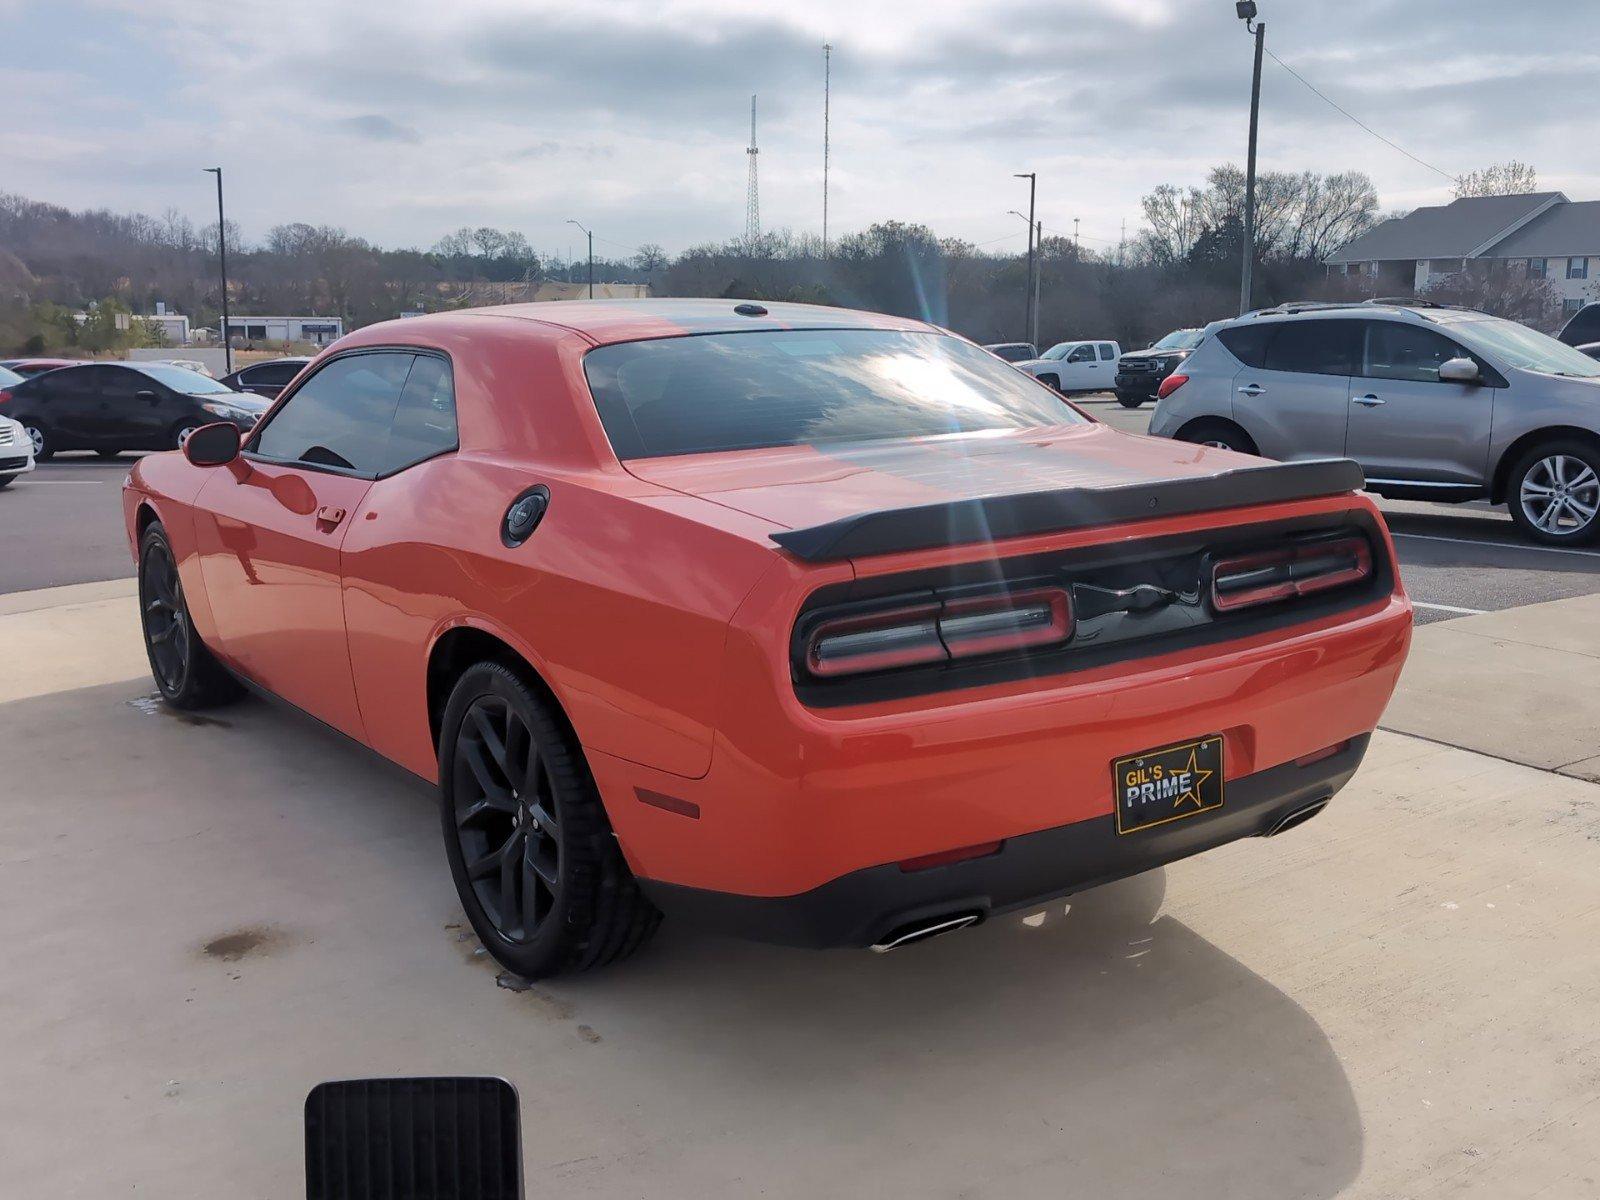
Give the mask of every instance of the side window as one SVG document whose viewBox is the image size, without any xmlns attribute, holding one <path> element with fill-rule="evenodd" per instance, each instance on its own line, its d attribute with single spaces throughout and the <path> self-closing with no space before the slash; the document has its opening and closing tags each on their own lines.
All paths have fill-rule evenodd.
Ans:
<svg viewBox="0 0 1600 1200">
<path fill-rule="evenodd" d="M 382 471 L 390 427 L 415 356 L 409 352 L 377 351 L 338 358 L 327 364 L 301 386 L 261 430 L 250 447 L 253 452 L 272 459 L 353 470 L 363 474 L 376 474 Z"/>
<path fill-rule="evenodd" d="M 268 364 L 249 369 L 241 375 L 241 382 L 253 386 L 286 386 L 298 373 L 301 367 L 297 364 Z"/>
<path fill-rule="evenodd" d="M 451 370 L 448 361 L 432 355 L 418 355 L 400 396 L 380 470 L 384 474 L 395 472 L 457 447 L 457 427 Z"/>
<path fill-rule="evenodd" d="M 1350 375 L 1356 372 L 1362 322 L 1351 320 L 1306 320 L 1280 323 L 1267 347 L 1265 365 L 1267 370 L 1330 375 Z"/>
<path fill-rule="evenodd" d="M 1277 325 L 1244 325 L 1221 329 L 1215 335 L 1218 341 L 1236 358 L 1247 367 L 1261 369 L 1265 368 L 1267 346 Z"/>
<path fill-rule="evenodd" d="M 1366 377 L 1375 378 L 1439 383 L 1439 366 L 1450 358 L 1470 356 L 1455 343 L 1431 329 L 1392 321 L 1364 322 L 1367 327 L 1363 373 Z"/>
<path fill-rule="evenodd" d="M 141 390 L 160 392 L 161 388 L 155 381 L 135 371 L 117 367 L 99 367 L 93 369 L 96 376 L 95 382 L 100 392 L 100 398 L 116 410 L 127 410 L 141 402 L 136 399 L 136 393 Z"/>
<path fill-rule="evenodd" d="M 35 377 L 34 389 L 37 399 L 75 402 L 93 398 L 97 392 L 98 384 L 97 376 L 102 368 L 82 367 L 47 372 Z"/>
<path fill-rule="evenodd" d="M 1114 347 L 1108 343 L 1101 343 L 1099 346 L 1099 356 L 1102 361 L 1113 361 L 1116 357 Z"/>
<path fill-rule="evenodd" d="M 1066 361 L 1070 363 L 1092 362 L 1096 358 L 1093 345 L 1080 345 L 1070 353 Z"/>
</svg>

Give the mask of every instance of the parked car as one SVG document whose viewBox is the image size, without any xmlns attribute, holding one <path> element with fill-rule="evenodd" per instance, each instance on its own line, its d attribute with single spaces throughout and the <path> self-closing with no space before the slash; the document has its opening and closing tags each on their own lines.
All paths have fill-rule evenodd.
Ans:
<svg viewBox="0 0 1600 1200">
<path fill-rule="evenodd" d="M 1569 318 L 1556 336 L 1558 340 L 1568 345 L 1576 347 L 1600 343 L 1600 301 L 1585 304 Z"/>
<path fill-rule="evenodd" d="M 153 360 L 186 369 L 208 377 L 214 377 L 211 370 L 203 361 L 190 359 Z"/>
<path fill-rule="evenodd" d="M 0 360 L 0 366 L 27 378 L 66 366 L 81 365 L 88 360 L 79 360 L 55 358 L 23 358 L 19 359 Z"/>
<path fill-rule="evenodd" d="M 1577 345 L 1575 348 L 1589 357 L 1595 359 L 1600 359 L 1600 342 Z"/>
<path fill-rule="evenodd" d="M 193 430 L 210 422 L 229 421 L 244 429 L 251 428 L 266 405 L 257 397 L 232 391 L 220 382 L 188 370 L 161 363 L 98 363 L 58 368 L 22 382 L 13 389 L 4 411 L 26 427 L 36 460 L 45 461 L 61 450 L 85 449 L 109 458 L 124 450 L 158 450 L 179 447 Z"/>
<path fill-rule="evenodd" d="M 247 392 L 270 399 L 275 399 L 311 359 L 307 357 L 286 357 L 251 364 L 240 368 L 222 377 L 221 382 L 238 391 Z"/>
<path fill-rule="evenodd" d="M 1478 312 L 1416 302 L 1409 304 L 1296 305 L 1262 311 L 1224 325 L 1162 383 L 1150 433 L 1284 460 L 1346 455 L 1362 465 L 1370 490 L 1396 498 L 1505 503 L 1521 531 L 1548 545 L 1592 542 L 1600 527 L 1600 362 L 1525 326 Z"/>
<path fill-rule="evenodd" d="M 1115 341 L 1064 341 L 1053 346 L 1037 359 L 1013 364 L 1063 393 L 1087 392 L 1109 390 L 1114 386 L 1115 364 L 1121 349 Z"/>
<path fill-rule="evenodd" d="M 1039 353 L 1032 343 L 1020 342 L 985 344 L 983 348 L 1008 362 L 1015 363 L 1036 359 Z"/>
<path fill-rule="evenodd" d="M 1160 382 L 1174 371 L 1199 343 L 1205 332 L 1197 328 L 1174 330 L 1144 350 L 1122 353 L 1118 359 L 1114 383 L 1117 400 L 1126 408 L 1138 408 L 1147 400 L 1155 398 Z"/>
<path fill-rule="evenodd" d="M 123 497 L 149 658 L 160 693 L 180 709 L 222 702 L 245 680 L 438 785 L 444 843 L 463 908 L 486 949 L 523 977 L 597 966 L 635 951 L 666 912 L 714 929 L 791 945 L 896 947 L 1238 839 L 1277 833 L 1315 815 L 1354 773 L 1402 666 L 1412 622 L 1383 522 L 1352 463 L 1272 464 L 1123 433 L 1087 418 L 967 341 L 911 319 L 803 305 L 656 300 L 595 305 L 578 302 L 437 314 L 369 326 L 336 342 L 244 439 L 232 424 L 198 430 L 179 454 L 152 454 L 134 465 Z"/>
<path fill-rule="evenodd" d="M 11 397 L 11 389 L 22 382 L 22 377 L 6 368 L 0 367 L 0 489 L 7 487 L 17 477 L 34 469 L 34 460 L 31 443 L 25 429 L 20 423 L 5 416 L 5 407 Z"/>
</svg>

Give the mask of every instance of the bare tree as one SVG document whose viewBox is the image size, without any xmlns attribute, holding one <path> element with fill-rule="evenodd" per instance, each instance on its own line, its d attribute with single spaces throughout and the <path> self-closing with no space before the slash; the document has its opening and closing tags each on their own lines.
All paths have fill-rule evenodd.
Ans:
<svg viewBox="0 0 1600 1200">
<path fill-rule="evenodd" d="M 1522 194 L 1537 191 L 1538 179 L 1536 168 L 1516 160 L 1509 160 L 1504 163 L 1496 164 L 1458 176 L 1454 182 L 1454 195 L 1459 198 Z"/>
</svg>

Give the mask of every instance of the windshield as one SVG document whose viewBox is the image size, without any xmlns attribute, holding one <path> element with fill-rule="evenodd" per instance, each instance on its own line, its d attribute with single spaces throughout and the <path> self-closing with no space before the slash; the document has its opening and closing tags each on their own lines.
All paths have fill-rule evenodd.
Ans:
<svg viewBox="0 0 1600 1200">
<path fill-rule="evenodd" d="M 1499 318 L 1488 318 L 1457 323 L 1452 331 L 1505 366 L 1550 374 L 1588 378 L 1600 376 L 1600 364 L 1577 350 L 1549 336 L 1512 321 Z"/>
<path fill-rule="evenodd" d="M 962 340 L 941 334 L 872 330 L 795 330 L 699 335 L 600 346 L 585 357 L 585 372 L 606 433 L 620 459 L 1080 424 L 1087 420 L 1036 382 Z"/>
<path fill-rule="evenodd" d="M 148 364 L 127 364 L 155 379 L 176 391 L 191 395 L 231 394 L 232 390 L 221 382 L 182 367 L 167 364 L 152 363 Z"/>
<path fill-rule="evenodd" d="M 1203 331 L 1196 329 L 1174 331 L 1153 344 L 1151 349 L 1188 349 L 1196 347 L 1203 336 Z"/>
<path fill-rule="evenodd" d="M 1063 358 L 1080 343 L 1057 343 L 1039 357 L 1045 360 L 1057 361 Z"/>
</svg>

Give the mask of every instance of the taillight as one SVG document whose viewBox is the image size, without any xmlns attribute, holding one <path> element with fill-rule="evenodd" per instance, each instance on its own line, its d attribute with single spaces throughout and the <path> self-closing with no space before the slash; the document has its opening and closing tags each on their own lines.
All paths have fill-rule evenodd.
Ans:
<svg viewBox="0 0 1600 1200">
<path fill-rule="evenodd" d="M 1070 596 L 1065 589 L 1052 587 L 957 598 L 899 607 L 868 614 L 844 616 L 823 621 L 810 633 L 805 650 L 805 666 L 813 676 L 832 677 L 942 662 L 1064 643 L 1072 636 L 1074 623 Z"/>
<path fill-rule="evenodd" d="M 5 389 L 0 389 L 0 405 L 3 405 L 12 399 L 12 392 Z"/>
<path fill-rule="evenodd" d="M 1369 578 L 1374 574 L 1371 547 L 1364 537 L 1345 537 L 1219 559 L 1212 563 L 1210 575 L 1211 606 L 1217 611 L 1224 612 L 1312 594 Z"/>
<path fill-rule="evenodd" d="M 1157 399 L 1164 399 L 1175 391 L 1189 380 L 1188 375 L 1173 373 L 1165 377 L 1161 382 L 1157 391 Z"/>
</svg>

